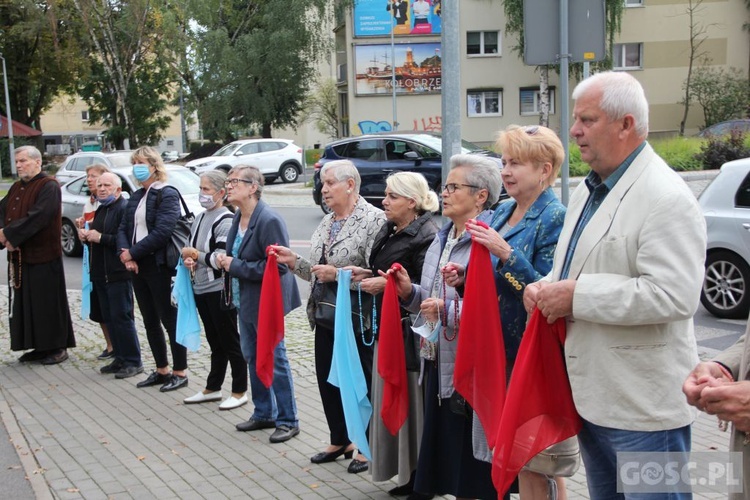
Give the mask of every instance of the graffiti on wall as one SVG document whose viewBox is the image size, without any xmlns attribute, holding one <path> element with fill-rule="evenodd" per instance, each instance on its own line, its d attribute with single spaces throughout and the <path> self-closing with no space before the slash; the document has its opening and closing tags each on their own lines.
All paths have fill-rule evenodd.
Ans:
<svg viewBox="0 0 750 500">
<path fill-rule="evenodd" d="M 431 116 L 413 119 L 413 126 L 411 130 L 417 132 L 421 131 L 434 132 L 442 132 L 442 118 L 439 114 L 434 116 Z M 388 121 L 363 120 L 357 123 L 361 134 L 369 134 L 383 132 L 388 132 L 392 131 L 392 124 Z"/>
</svg>

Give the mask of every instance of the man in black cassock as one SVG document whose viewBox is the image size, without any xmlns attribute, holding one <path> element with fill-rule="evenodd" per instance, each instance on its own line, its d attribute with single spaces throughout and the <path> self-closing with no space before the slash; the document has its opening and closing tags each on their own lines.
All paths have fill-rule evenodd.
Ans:
<svg viewBox="0 0 750 500">
<path fill-rule="evenodd" d="M 11 351 L 34 349 L 19 357 L 20 362 L 40 361 L 44 364 L 56 364 L 68 359 L 67 348 L 76 346 L 68 304 L 62 257 L 61 234 L 61 190 L 58 182 L 41 171 L 42 158 L 39 150 L 32 146 L 23 146 L 15 150 L 15 162 L 19 178 L 11 187 L 8 193 L 0 202 L 0 243 L 8 252 L 8 277 L 9 283 Z"/>
</svg>

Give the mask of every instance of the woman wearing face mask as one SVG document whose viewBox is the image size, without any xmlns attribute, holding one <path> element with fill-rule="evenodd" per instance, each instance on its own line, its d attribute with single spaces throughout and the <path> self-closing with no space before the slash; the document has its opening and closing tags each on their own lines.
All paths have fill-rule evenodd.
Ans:
<svg viewBox="0 0 750 500">
<path fill-rule="evenodd" d="M 247 366 L 241 350 L 236 310 L 232 304 L 223 304 L 221 294 L 224 281 L 221 270 L 217 263 L 217 256 L 225 253 L 227 235 L 232 224 L 233 214 L 223 203 L 226 193 L 224 185 L 227 175 L 219 169 L 201 173 L 199 202 L 206 210 L 198 216 L 193 224 L 189 241 L 190 246 L 183 248 L 182 255 L 185 265 L 193 273 L 193 287 L 197 309 L 202 320 L 211 352 L 211 364 L 205 389 L 185 399 L 184 404 L 191 404 L 222 400 L 221 391 L 228 363 L 231 367 L 232 377 L 232 395 L 219 405 L 220 410 L 231 410 L 247 403 L 248 399 L 246 394 L 248 375 Z"/>
<path fill-rule="evenodd" d="M 187 349 L 176 342 L 176 322 L 177 310 L 171 304 L 171 277 L 174 271 L 166 265 L 166 249 L 181 213 L 180 194 L 174 187 L 166 185 L 167 173 L 160 155 L 153 147 L 141 147 L 132 154 L 133 175 L 142 187 L 133 193 L 129 199 L 125 214 L 119 228 L 117 241 L 121 261 L 133 274 L 133 287 L 146 330 L 148 340 L 157 368 L 144 380 L 136 385 L 140 388 L 159 385 L 162 392 L 170 391 L 188 386 L 187 369 Z M 173 359 L 173 371 L 170 372 L 166 345 L 162 324 L 167 331 Z"/>
</svg>

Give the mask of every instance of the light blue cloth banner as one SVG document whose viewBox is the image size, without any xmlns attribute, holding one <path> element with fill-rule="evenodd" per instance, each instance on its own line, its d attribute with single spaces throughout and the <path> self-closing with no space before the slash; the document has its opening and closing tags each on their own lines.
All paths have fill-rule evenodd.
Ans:
<svg viewBox="0 0 750 500">
<path fill-rule="evenodd" d="M 176 269 L 176 275 L 172 291 L 172 298 L 177 307 L 176 339 L 178 343 L 184 346 L 190 351 L 197 351 L 200 347 L 201 335 L 201 328 L 199 320 L 189 271 L 183 263 L 182 257 L 180 257 Z"/>
<path fill-rule="evenodd" d="M 371 454 L 367 437 L 367 429 L 372 413 L 372 406 L 367 396 L 367 386 L 358 351 L 353 330 L 350 292 L 351 270 L 339 270 L 334 332 L 334 342 L 332 362 L 328 380 L 330 384 L 339 387 L 341 396 L 349 440 L 355 444 L 362 455 L 371 461 Z"/>
<path fill-rule="evenodd" d="M 88 320 L 90 315 L 91 303 L 91 294 L 93 290 L 93 285 L 90 279 L 90 263 L 89 248 L 88 244 L 83 244 L 82 281 L 82 290 L 80 315 L 82 320 Z M 85 229 L 88 230 L 90 225 L 86 221 L 85 225 Z"/>
</svg>

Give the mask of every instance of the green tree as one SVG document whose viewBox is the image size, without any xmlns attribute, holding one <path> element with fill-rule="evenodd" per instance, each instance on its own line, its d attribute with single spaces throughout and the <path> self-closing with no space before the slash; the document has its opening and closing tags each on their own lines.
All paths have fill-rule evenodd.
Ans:
<svg viewBox="0 0 750 500">
<path fill-rule="evenodd" d="M 326 134 L 331 138 L 339 138 L 338 99 L 338 92 L 335 80 L 331 78 L 320 80 L 317 87 L 308 95 L 302 116 L 300 121 L 310 121 L 314 123 L 319 132 Z"/>
<path fill-rule="evenodd" d="M 719 122 L 746 116 L 747 112 L 750 107 L 750 83 L 740 70 L 735 68 L 723 68 L 710 66 L 707 59 L 702 66 L 697 67 L 694 71 L 691 85 L 689 89 L 689 99 L 696 102 L 702 107 L 704 116 L 704 128 Z"/>
<path fill-rule="evenodd" d="M 229 140 L 242 131 L 258 129 L 264 137 L 270 137 L 272 129 L 297 125 L 309 88 L 316 77 L 317 62 L 325 55 L 330 44 L 330 34 L 322 28 L 329 13 L 329 2 L 325 0 L 276 0 L 256 1 L 236 0 L 202 0 L 189 3 L 189 14 L 198 24 L 190 30 L 191 40 L 186 59 L 192 68 L 184 79 L 196 104 L 205 138 Z"/>
<path fill-rule="evenodd" d="M 175 61 L 177 57 L 172 40 L 169 35 L 173 30 L 169 0 L 73 0 L 88 35 L 91 70 L 91 81 L 83 83 L 79 88 L 82 97 L 87 101 L 93 112 L 92 119 L 99 120 L 109 126 L 106 134 L 117 148 L 123 148 L 125 138 L 129 140 L 131 147 L 157 142 L 170 120 L 162 116 L 176 86 Z"/>
<path fill-rule="evenodd" d="M 31 0 L 15 0 L 11 2 L 0 2 L 0 52 L 6 60 L 11 113 L 13 119 L 41 130 L 40 117 L 50 106 L 56 97 L 70 88 L 80 75 L 85 72 L 86 60 L 79 43 L 80 26 L 72 15 L 73 6 L 70 0 L 61 0 L 44 2 Z M 0 99 L 0 113 L 7 115 L 4 99 Z"/>
</svg>

